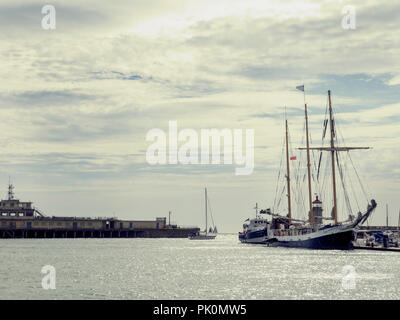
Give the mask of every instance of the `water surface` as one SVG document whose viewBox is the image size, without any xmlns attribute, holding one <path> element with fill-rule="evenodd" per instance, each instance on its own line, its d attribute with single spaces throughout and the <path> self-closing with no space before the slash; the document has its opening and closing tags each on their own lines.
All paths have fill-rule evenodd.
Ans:
<svg viewBox="0 0 400 320">
<path fill-rule="evenodd" d="M 363 251 L 364 250 L 342 251 L 334 250 L 324 251 L 290 248 L 272 248 L 256 245 L 248 245 L 239 243 L 236 235 L 219 235 L 215 240 L 193 241 L 186 239 L 18 239 L 0 240 L 0 299 L 400 299 L 400 254 L 395 252 Z M 53 265 L 56 269 L 56 290 L 44 290 L 41 283 L 44 276 L 40 271 L 44 265 Z M 342 280 L 345 275 L 343 268 L 348 265 L 353 266 L 355 271 L 355 289 L 343 289 Z"/>
</svg>

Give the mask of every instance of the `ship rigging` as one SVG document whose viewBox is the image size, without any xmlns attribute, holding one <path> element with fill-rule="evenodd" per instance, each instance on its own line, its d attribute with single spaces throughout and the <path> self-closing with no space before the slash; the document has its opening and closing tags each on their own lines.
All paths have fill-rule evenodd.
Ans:
<svg viewBox="0 0 400 320">
<path fill-rule="evenodd" d="M 339 152 L 346 152 L 356 173 L 357 178 L 361 186 L 355 193 L 360 190 L 367 195 L 351 159 L 349 151 L 361 149 L 369 149 L 369 147 L 350 147 L 337 145 L 337 132 L 332 108 L 331 93 L 329 89 L 328 94 L 328 100 L 323 129 L 322 142 L 326 136 L 329 123 L 329 146 L 311 147 L 311 136 L 309 132 L 309 121 L 307 104 L 304 93 L 304 105 L 306 146 L 297 149 L 306 151 L 307 174 L 301 175 L 301 164 L 300 160 L 294 171 L 295 183 L 291 183 L 291 174 L 290 159 L 296 159 L 296 157 L 290 157 L 290 139 L 288 121 L 285 114 L 285 142 L 282 148 L 281 168 L 278 174 L 278 180 L 272 214 L 272 221 L 267 225 L 268 233 L 266 244 L 278 246 L 303 247 L 322 249 L 350 249 L 352 245 L 352 236 L 353 230 L 356 226 L 365 222 L 376 207 L 376 203 L 373 199 L 368 205 L 366 211 L 363 215 L 357 201 L 357 205 L 359 209 L 357 218 L 352 213 L 349 193 L 346 186 L 343 166 L 341 165 Z M 297 207 L 297 213 L 307 211 L 304 199 L 302 184 L 307 176 L 308 219 L 293 219 L 293 184 L 295 185 L 298 194 L 294 196 Z M 331 170 L 331 191 L 323 193 L 326 187 L 326 178 L 322 183 L 323 187 L 319 184 L 320 178 L 321 163 L 323 156 L 323 152 L 328 152 L 329 156 L 326 168 Z M 338 213 L 337 171 L 338 171 L 346 205 L 341 209 L 349 213 L 347 220 L 339 222 Z M 323 217 L 323 203 L 321 199 L 322 193 L 327 200 L 331 194 L 332 202 L 331 217 Z M 285 184 L 278 196 L 278 187 L 282 169 L 284 148 L 286 150 L 285 157 L 286 167 Z M 287 195 L 287 214 L 279 209 L 283 195 Z M 314 167 L 312 168 L 311 157 L 315 160 L 315 151 L 319 151 L 318 167 L 314 162 Z M 312 200 L 312 193 L 313 183 L 316 187 L 315 200 Z M 323 220 L 331 220 L 332 223 L 324 225 Z M 304 90 L 304 85 L 296 88 L 304 92 Z M 318 173 L 316 176 L 312 169 Z"/>
</svg>

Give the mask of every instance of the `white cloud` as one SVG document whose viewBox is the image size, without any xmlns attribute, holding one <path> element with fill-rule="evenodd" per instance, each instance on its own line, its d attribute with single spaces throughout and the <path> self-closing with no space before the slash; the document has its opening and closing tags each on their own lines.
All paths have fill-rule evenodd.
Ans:
<svg viewBox="0 0 400 320">
<path fill-rule="evenodd" d="M 388 81 L 388 85 L 392 86 L 399 85 L 400 85 L 400 75 L 398 75 L 393 77 Z"/>
<path fill-rule="evenodd" d="M 56 31 L 48 32 L 36 27 L 40 25 L 40 3 L 36 1 L 2 1 L 0 56 L 2 60 L 0 102 L 2 110 L 2 145 L 7 151 L 3 156 L 2 177 L 17 176 L 19 189 L 26 185 L 28 190 L 58 190 L 52 197 L 62 198 L 61 191 L 86 190 L 78 201 L 83 207 L 86 192 L 97 190 L 99 195 L 111 194 L 119 200 L 99 203 L 97 208 L 117 206 L 122 217 L 134 211 L 156 216 L 168 206 L 179 204 L 183 211 L 192 208 L 191 197 L 206 184 L 221 190 L 220 199 L 231 199 L 229 204 L 216 199 L 218 208 L 225 213 L 226 206 L 233 217 L 226 230 L 237 230 L 254 202 L 263 199 L 266 205 L 272 201 L 283 133 L 283 107 L 287 106 L 294 143 L 300 143 L 303 120 L 303 95 L 294 89 L 296 85 L 305 83 L 310 111 L 311 130 L 316 140 L 320 133 L 320 124 L 326 104 L 326 89 L 332 89 L 335 110 L 347 111 L 338 114 L 338 120 L 343 120 L 343 133 L 353 143 L 373 143 L 379 145 L 379 153 L 372 151 L 367 157 L 358 159 L 368 179 L 380 186 L 387 180 L 392 189 L 375 189 L 376 193 L 391 195 L 398 186 L 389 176 L 399 174 L 392 165 L 399 153 L 390 151 L 399 144 L 398 120 L 398 101 L 387 102 L 385 93 L 368 99 L 351 82 L 345 94 L 336 94 L 339 88 L 323 86 L 331 77 L 366 73 L 368 82 L 388 74 L 394 75 L 386 83 L 393 88 L 399 84 L 397 64 L 400 49 L 396 44 L 400 34 L 395 19 L 400 5 L 390 1 L 355 1 L 358 29 L 349 32 L 341 28 L 341 3 L 330 1 L 151 1 L 121 1 L 117 3 L 90 0 L 83 3 L 76 1 L 53 1 L 59 18 Z M 228 170 L 209 168 L 172 169 L 168 168 L 145 168 L 146 131 L 155 127 L 167 128 L 168 120 L 177 119 L 180 127 L 254 128 L 256 132 L 256 171 L 252 176 L 238 179 Z M 36 193 L 32 199 L 38 198 L 45 206 L 53 200 Z M 189 224 L 197 212 L 189 217 L 181 216 L 183 223 Z M 151 201 L 155 189 L 163 201 Z M 48 156 L 48 154 L 69 154 L 72 158 Z M 80 163 L 78 158 L 93 157 Z M 27 169 L 32 170 L 31 178 L 27 177 Z M 129 197 L 130 193 L 135 193 L 134 201 Z M 377 162 L 375 170 L 368 169 Z M 151 202 L 149 207 L 142 198 Z M 180 191 L 183 197 L 175 198 Z M 25 24 L 19 22 L 25 16 Z M 51 211 L 63 210 L 55 207 Z"/>
</svg>

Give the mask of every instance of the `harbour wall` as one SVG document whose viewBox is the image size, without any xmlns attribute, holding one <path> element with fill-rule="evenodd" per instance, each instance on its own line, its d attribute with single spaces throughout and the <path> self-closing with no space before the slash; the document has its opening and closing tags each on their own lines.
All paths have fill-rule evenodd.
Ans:
<svg viewBox="0 0 400 320">
<path fill-rule="evenodd" d="M 67 217 L 38 217 L 16 216 L 2 216 L 0 219 L 0 239 L 25 238 L 126 238 L 186 238 L 191 234 L 199 231 L 198 227 L 191 227 L 185 228 L 167 224 L 165 217 L 147 221 L 137 221 L 133 220 L 129 221 L 120 220 L 115 218 L 89 218 Z"/>
<path fill-rule="evenodd" d="M 63 229 L 34 229 L 36 230 L 28 229 L 0 229 L 0 239 L 12 239 L 19 238 L 40 239 L 47 238 L 45 239 L 56 238 L 186 238 L 191 234 L 199 231 L 199 228 L 176 228 L 174 229 L 140 229 L 126 230 L 122 229 L 116 230 L 103 230 L 83 229 L 79 230 Z"/>
</svg>

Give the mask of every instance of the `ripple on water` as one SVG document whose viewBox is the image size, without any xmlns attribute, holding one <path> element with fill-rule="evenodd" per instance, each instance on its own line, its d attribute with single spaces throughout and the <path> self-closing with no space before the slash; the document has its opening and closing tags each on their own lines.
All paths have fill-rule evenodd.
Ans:
<svg viewBox="0 0 400 320">
<path fill-rule="evenodd" d="M 0 255 L 2 266 L 0 273 L 0 299 L 6 299 L 400 299 L 400 260 L 397 253 L 390 253 L 359 251 L 327 251 L 281 248 L 272 248 L 256 245 L 245 245 L 238 242 L 236 235 L 220 235 L 215 240 L 205 241 L 192 241 L 185 239 L 44 239 L 37 240 L 19 239 L 2 242 L 2 249 Z M 42 290 L 41 285 L 42 276 L 41 269 L 46 263 L 56 267 L 57 290 Z M 356 287 L 352 290 L 343 290 L 342 280 L 345 275 L 342 268 L 351 264 L 356 272 Z"/>
</svg>

